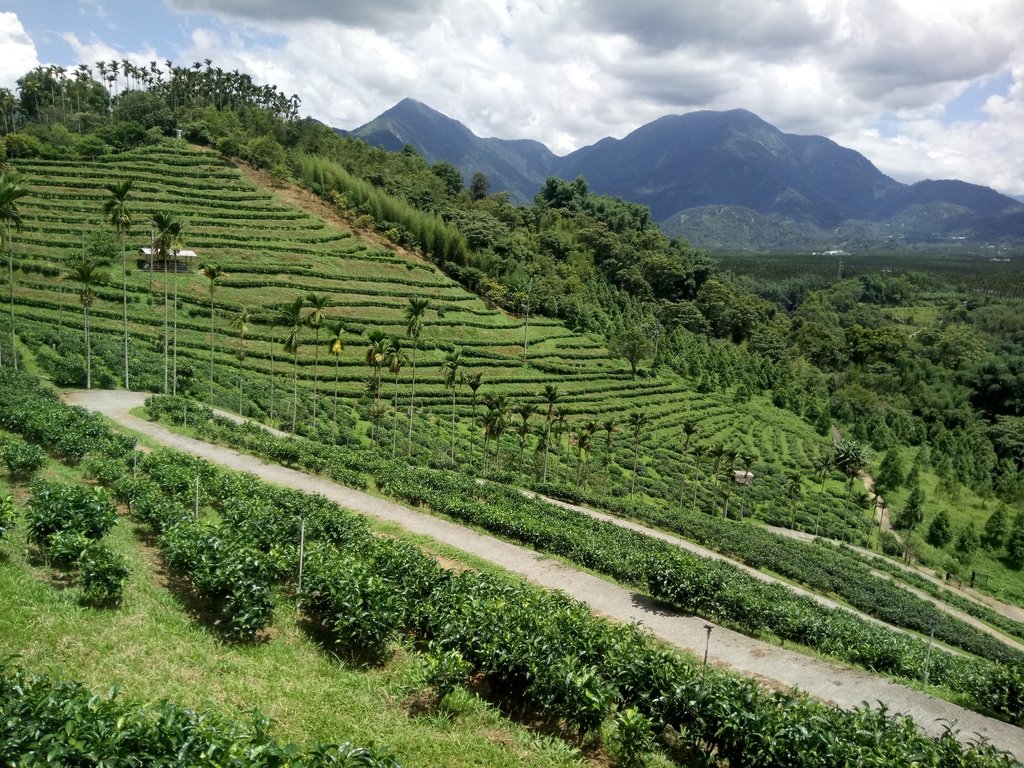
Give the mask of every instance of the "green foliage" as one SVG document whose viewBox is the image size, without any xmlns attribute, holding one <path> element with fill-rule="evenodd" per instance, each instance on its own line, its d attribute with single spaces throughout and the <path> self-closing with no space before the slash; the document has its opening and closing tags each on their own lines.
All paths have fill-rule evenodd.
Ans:
<svg viewBox="0 0 1024 768">
<path fill-rule="evenodd" d="M 906 502 L 896 515 L 893 521 L 893 525 L 899 530 L 905 530 L 911 533 L 923 520 L 923 511 L 924 495 L 919 485 L 915 485 L 910 494 Z"/>
<path fill-rule="evenodd" d="M 79 572 L 78 583 L 82 590 L 84 603 L 99 606 L 117 605 L 121 600 L 124 580 L 129 574 L 127 563 L 124 558 L 101 543 L 90 542 L 82 550 L 77 561 Z"/>
<path fill-rule="evenodd" d="M 1009 520 L 1008 509 L 1004 503 L 999 503 L 986 521 L 981 536 L 981 542 L 988 550 L 998 551 L 1003 547 L 1009 528 Z"/>
<path fill-rule="evenodd" d="M 46 453 L 37 446 L 16 438 L 4 440 L 0 455 L 12 477 L 22 481 L 29 478 L 42 468 L 46 461 Z"/>
<path fill-rule="evenodd" d="M 927 538 L 928 543 L 937 548 L 943 548 L 952 541 L 953 535 L 949 517 L 945 510 L 940 510 L 938 514 L 934 517 L 928 529 Z"/>
<path fill-rule="evenodd" d="M 1007 551 L 1006 558 L 1010 566 L 1018 570 L 1024 567 L 1024 512 L 1018 512 L 1015 518 L 1013 527 L 1007 542 Z"/>
<path fill-rule="evenodd" d="M 39 546 L 47 546 L 51 535 L 59 533 L 80 534 L 90 540 L 99 540 L 116 523 L 116 514 L 113 504 L 108 496 L 102 489 L 48 482 L 38 481 L 32 484 L 33 494 L 27 504 L 28 539 Z"/>
<path fill-rule="evenodd" d="M 980 538 L 974 526 L 973 522 L 968 522 L 961 531 L 957 538 L 956 547 L 957 557 L 960 562 L 966 564 L 970 562 L 978 548 L 980 544 Z"/>
<path fill-rule="evenodd" d="M 239 723 L 212 712 L 198 712 L 166 702 L 142 704 L 118 697 L 115 691 L 98 696 L 77 683 L 25 672 L 5 664 L 0 669 L 0 760 L 9 765 L 30 765 L 40 761 L 54 765 L 94 765 L 100 755 L 105 764 L 215 765 L 233 768 L 256 766 L 290 766 L 297 768 L 398 768 L 398 763 L 384 752 L 349 745 L 315 745 L 302 748 L 281 743 L 269 735 L 270 722 L 256 712 L 249 723 Z"/>
</svg>

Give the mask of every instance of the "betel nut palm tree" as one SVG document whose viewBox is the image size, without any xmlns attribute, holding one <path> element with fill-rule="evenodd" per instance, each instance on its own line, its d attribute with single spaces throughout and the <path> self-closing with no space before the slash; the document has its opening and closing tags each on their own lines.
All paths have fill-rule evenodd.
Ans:
<svg viewBox="0 0 1024 768">
<path fill-rule="evenodd" d="M 284 350 L 293 356 L 293 395 L 291 432 L 295 432 L 297 424 L 297 386 L 298 352 L 302 342 L 301 337 L 301 332 L 303 325 L 302 311 L 305 301 L 304 297 L 298 296 L 292 302 L 286 303 L 282 309 L 282 319 L 284 323 L 286 334 L 284 342 Z"/>
<path fill-rule="evenodd" d="M 416 363 L 416 355 L 418 348 L 418 341 L 424 325 L 426 312 L 430 305 L 430 299 L 410 297 L 405 316 L 406 322 L 406 335 L 413 340 L 413 349 L 411 358 L 412 374 L 410 390 L 407 456 L 411 456 L 415 401 Z"/>
<path fill-rule="evenodd" d="M 86 356 L 86 388 L 91 390 L 91 351 L 89 310 L 93 302 L 95 295 L 93 290 L 94 286 L 106 282 L 107 276 L 98 261 L 89 257 L 83 256 L 73 261 L 70 266 L 66 278 L 80 284 L 80 299 L 83 309 L 83 325 Z"/>
<path fill-rule="evenodd" d="M 344 336 L 345 330 L 345 324 L 339 321 L 327 326 L 330 333 L 327 344 L 329 353 L 335 358 L 334 385 L 333 408 L 332 420 L 333 424 L 333 433 L 336 439 L 338 426 L 337 419 L 337 409 L 339 393 L 339 379 L 340 357 L 345 348 Z"/>
<path fill-rule="evenodd" d="M 243 401 L 243 391 L 244 373 L 242 365 L 245 359 L 244 341 L 252 319 L 252 312 L 248 307 L 242 306 L 230 317 L 230 328 L 238 333 L 238 346 L 236 356 L 238 363 L 238 382 L 239 404 L 238 410 L 239 414 L 244 416 Z"/>
<path fill-rule="evenodd" d="M 17 370 L 18 362 L 15 342 L 16 338 L 14 292 L 13 259 L 13 232 L 21 230 L 22 220 L 17 201 L 29 194 L 29 190 L 24 186 L 23 178 L 19 173 L 0 173 L 0 246 L 6 251 L 8 266 L 9 294 L 10 311 L 11 359 L 13 367 Z"/>
<path fill-rule="evenodd" d="M 209 371 L 209 396 L 208 403 L 212 407 L 213 403 L 215 352 L 215 337 L 214 320 L 215 316 L 214 299 L 215 284 L 218 279 L 226 274 L 217 263 L 208 263 L 201 266 L 201 274 L 209 280 L 210 318 L 210 348 Z"/>
<path fill-rule="evenodd" d="M 330 299 L 327 295 L 311 292 L 306 295 L 306 304 L 310 307 L 310 311 L 306 318 L 306 324 L 314 330 L 314 378 L 312 416 L 312 425 L 313 433 L 316 434 L 317 418 L 318 378 L 318 369 L 320 345 L 319 340 L 320 329 L 326 324 L 326 310 L 330 303 Z"/>
<path fill-rule="evenodd" d="M 129 374 L 129 340 L 127 302 L 127 276 L 125 236 L 132 224 L 132 214 L 128 203 L 134 184 L 132 178 L 104 185 L 110 195 L 103 203 L 103 213 L 114 228 L 121 248 L 123 323 L 124 385 L 126 390 L 130 389 Z"/>
<path fill-rule="evenodd" d="M 457 348 L 448 353 L 443 361 L 441 369 L 444 377 L 445 385 L 452 390 L 451 425 L 451 460 L 454 465 L 455 459 L 456 419 L 456 396 L 457 388 L 461 380 L 461 371 L 463 364 L 463 359 L 461 350 Z"/>
</svg>

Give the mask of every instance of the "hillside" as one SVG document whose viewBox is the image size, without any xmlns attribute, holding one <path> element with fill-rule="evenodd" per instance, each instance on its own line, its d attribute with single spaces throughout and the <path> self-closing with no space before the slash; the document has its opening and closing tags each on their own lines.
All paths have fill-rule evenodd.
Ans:
<svg viewBox="0 0 1024 768">
<path fill-rule="evenodd" d="M 56 279 L 68 257 L 81 248 L 83 227 L 95 228 L 106 181 L 135 177 L 134 226 L 127 238 L 129 253 L 149 242 L 148 217 L 156 211 L 174 211 L 186 224 L 184 246 L 198 253 L 197 262 L 216 262 L 226 272 L 214 285 L 215 379 L 214 404 L 252 415 L 270 416 L 270 371 L 276 371 L 274 421 L 290 424 L 292 359 L 281 347 L 287 328 L 270 324 L 283 304 L 312 292 L 330 298 L 318 348 L 312 329 L 303 329 L 297 357 L 298 421 L 309 427 L 313 378 L 318 378 L 320 414 L 330 411 L 336 375 L 344 409 L 368 428 L 372 403 L 366 393 L 372 370 L 366 363 L 367 333 L 373 329 L 404 338 L 408 297 L 421 296 L 431 300 L 416 359 L 416 399 L 431 415 L 430 435 L 447 429 L 452 393 L 445 385 L 441 368 L 446 355 L 458 347 L 463 353 L 462 372 L 483 374 L 478 398 L 463 386 L 454 393 L 463 431 L 487 393 L 503 392 L 515 403 L 533 403 L 543 413 L 542 387 L 555 384 L 562 393 L 558 405 L 568 418 L 564 438 L 585 421 L 617 420 L 620 429 L 612 435 L 616 472 L 626 472 L 631 464 L 632 440 L 623 427 L 629 413 L 642 408 L 651 421 L 644 438 L 652 453 L 640 463 L 641 477 L 667 495 L 680 468 L 676 434 L 684 420 L 697 426 L 702 444 L 726 444 L 740 453 L 756 454 L 769 472 L 807 464 L 826 444 L 806 422 L 757 398 L 745 402 L 725 403 L 719 394 L 696 392 L 688 381 L 674 375 L 633 378 L 625 362 L 612 360 L 601 343 L 542 316 L 530 316 L 527 363 L 523 363 L 524 320 L 490 308 L 425 261 L 401 251 L 375 245 L 312 214 L 288 206 L 275 192 L 258 187 L 214 153 L 170 142 L 93 162 L 33 161 L 18 163 L 33 193 L 22 205 L 25 227 L 16 242 L 15 298 L 19 333 L 61 384 L 83 384 L 82 317 L 73 282 Z M 128 276 L 133 388 L 163 390 L 164 290 L 170 294 L 172 336 L 174 280 L 165 274 L 148 274 L 134 259 Z M 178 275 L 178 386 L 206 399 L 209 385 L 209 284 L 196 265 Z M 119 379 L 121 318 L 119 268 L 114 265 L 110 282 L 97 288 L 91 315 L 96 387 L 115 385 Z M 328 326 L 340 321 L 345 350 L 335 359 L 327 352 Z M 243 338 L 229 323 L 243 305 L 253 312 Z M 398 380 L 400 405 L 406 409 L 412 369 L 407 362 Z M 568 473 L 577 459 L 560 451 L 551 463 Z M 383 372 L 382 400 L 394 397 L 394 377 Z M 236 371 L 245 370 L 241 410 Z M 518 464 L 511 449 L 505 448 L 509 469 Z M 538 442 L 531 434 L 526 440 L 532 456 Z M 603 437 L 594 436 L 595 450 L 603 451 Z M 475 439 L 459 450 L 476 450 Z M 424 435 L 421 451 L 434 441 Z"/>
</svg>

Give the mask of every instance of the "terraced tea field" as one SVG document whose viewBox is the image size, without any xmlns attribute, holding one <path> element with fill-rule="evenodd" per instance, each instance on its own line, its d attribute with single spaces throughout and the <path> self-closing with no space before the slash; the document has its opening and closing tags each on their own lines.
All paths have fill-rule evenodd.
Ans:
<svg viewBox="0 0 1024 768">
<path fill-rule="evenodd" d="M 649 415 L 640 470 L 641 482 L 680 478 L 681 423 L 688 421 L 699 427 L 695 442 L 724 445 L 774 467 L 806 467 L 828 444 L 802 420 L 757 398 L 747 403 L 724 402 L 720 393 L 701 395 L 674 374 L 632 379 L 626 362 L 611 359 L 599 340 L 575 333 L 551 318 L 530 317 L 528 359 L 523 362 L 524 321 L 488 307 L 425 260 L 402 251 L 374 245 L 358 235 L 284 202 L 272 189 L 261 188 L 215 153 L 193 149 L 179 142 L 149 147 L 89 163 L 37 160 L 18 162 L 32 193 L 21 202 L 24 228 L 14 239 L 16 328 L 29 349 L 37 350 L 44 369 L 82 369 L 82 318 L 77 285 L 58 276 L 97 228 L 111 229 L 100 214 L 108 183 L 129 178 L 136 181 L 130 204 L 134 223 L 125 240 L 130 253 L 128 279 L 132 388 L 159 391 L 164 387 L 164 333 L 166 316 L 173 348 L 174 327 L 173 296 L 177 291 L 177 364 L 180 385 L 205 398 L 209 389 L 210 284 L 198 267 L 213 261 L 225 271 L 214 287 L 214 405 L 239 411 L 238 370 L 245 372 L 241 408 L 247 415 L 270 416 L 271 371 L 275 379 L 274 420 L 287 422 L 291 412 L 292 364 L 297 361 L 299 422 L 308 421 L 315 377 L 318 381 L 321 413 L 327 413 L 336 383 L 361 436 L 369 431 L 371 370 L 366 363 L 367 331 L 377 330 L 404 338 L 409 297 L 431 299 L 416 358 L 416 403 L 428 417 L 417 422 L 420 444 L 438 443 L 450 422 L 451 392 L 445 385 L 441 366 L 448 351 L 462 349 L 464 373 L 484 372 L 480 394 L 501 391 L 516 403 L 532 400 L 543 413 L 540 394 L 545 384 L 556 384 L 562 394 L 559 403 L 574 427 L 587 421 L 619 421 L 611 449 L 622 476 L 632 465 L 633 440 L 624 422 L 638 408 Z M 122 377 L 120 266 L 115 258 L 90 310 L 95 385 L 116 386 Z M 186 225 L 180 246 L 198 253 L 189 271 L 176 274 L 147 271 L 137 249 L 151 244 L 150 216 L 157 212 L 173 213 Z M 286 329 L 272 323 L 282 305 L 310 292 L 328 297 L 327 320 L 317 348 L 313 329 L 303 329 L 297 358 L 281 349 Z M 474 400 L 467 386 L 456 391 L 463 454 L 474 449 L 469 433 Z M 341 321 L 345 349 L 336 360 L 328 353 L 328 326 Z M 407 363 L 399 375 L 399 402 L 406 408 L 412 368 Z M 253 313 L 243 335 L 230 322 L 243 305 Z M 383 370 L 382 400 L 392 401 L 394 376 Z M 507 435 L 505 457 L 511 461 L 517 436 Z M 597 457 L 604 448 L 604 434 L 597 434 L 592 449 Z M 167 363 L 173 388 L 174 354 Z M 172 309 L 165 315 L 165 294 Z"/>
</svg>

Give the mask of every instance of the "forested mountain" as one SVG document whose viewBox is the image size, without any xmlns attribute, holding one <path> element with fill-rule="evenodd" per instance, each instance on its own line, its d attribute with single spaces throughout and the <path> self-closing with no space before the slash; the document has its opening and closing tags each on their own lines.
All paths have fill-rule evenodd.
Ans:
<svg viewBox="0 0 1024 768">
<path fill-rule="evenodd" d="M 479 138 L 461 123 L 419 102 L 407 98 L 350 134 L 375 145 L 398 153 L 409 143 L 429 162 L 448 161 L 461 170 L 467 184 L 475 172 L 485 173 L 493 191 L 508 191 L 512 200 L 518 203 L 529 202 L 551 172 L 558 158 L 542 143 L 529 140 L 506 140 L 495 138 Z"/>
<path fill-rule="evenodd" d="M 419 103 L 407 99 L 352 133 L 375 145 L 394 150 L 410 145 L 432 162 L 446 159 L 468 176 L 479 170 L 489 177 L 492 191 L 508 191 L 514 201 L 530 200 L 548 175 L 570 180 L 582 175 L 593 191 L 645 205 L 666 231 L 707 247 L 759 249 L 932 242 L 956 238 L 971 241 L 1023 242 L 1024 230 L 1016 217 L 1024 208 L 1018 201 L 987 188 L 953 180 L 901 184 L 879 171 L 866 157 L 823 137 L 785 134 L 747 110 L 707 111 L 661 117 L 620 139 L 606 138 L 559 159 L 536 142 L 515 142 L 478 138 L 462 124 Z"/>
</svg>

